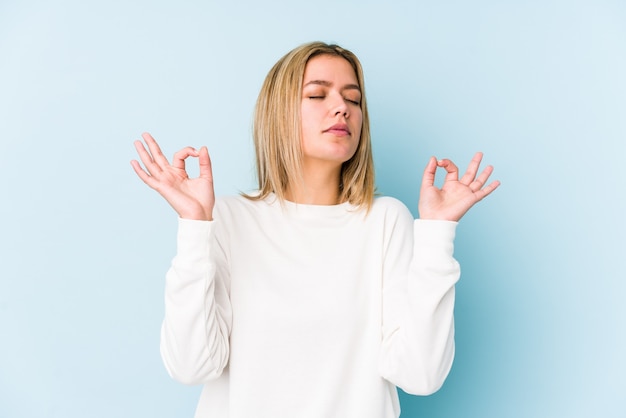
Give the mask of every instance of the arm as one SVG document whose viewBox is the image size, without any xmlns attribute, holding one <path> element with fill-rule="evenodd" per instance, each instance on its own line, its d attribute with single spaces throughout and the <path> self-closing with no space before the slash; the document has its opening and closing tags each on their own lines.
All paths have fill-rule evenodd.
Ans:
<svg viewBox="0 0 626 418">
<path fill-rule="evenodd" d="M 191 147 L 184 148 L 176 153 L 171 165 L 151 135 L 144 133 L 143 138 L 148 148 L 139 140 L 134 144 L 145 169 L 135 160 L 131 161 L 132 167 L 143 182 L 163 196 L 179 215 L 179 224 L 177 254 L 166 277 L 165 312 L 161 335 L 161 354 L 167 370 L 172 377 L 186 384 L 198 384 L 219 376 L 228 362 L 229 354 L 229 338 L 232 314 L 227 288 L 229 278 L 224 254 L 215 237 L 216 222 L 212 222 L 215 202 L 211 164 L 207 148 L 203 147 L 198 151 Z M 198 178 L 189 178 L 184 164 L 188 157 L 198 157 L 200 173 Z"/>
<path fill-rule="evenodd" d="M 433 393 L 441 387 L 450 370 L 454 355 L 454 285 L 460 277 L 459 265 L 452 256 L 456 222 L 424 220 L 414 220 L 406 208 L 398 217 L 391 231 L 385 256 L 383 275 L 383 330 L 380 363 L 380 371 L 382 376 L 408 393 L 426 395 Z"/>
<path fill-rule="evenodd" d="M 185 384 L 200 384 L 220 376 L 229 359 L 229 338 L 232 321 L 232 312 L 228 292 L 228 271 L 223 253 L 215 238 L 215 222 L 198 221 L 179 219 L 178 242 L 178 251 L 166 276 L 165 307 L 165 315 L 161 332 L 161 355 L 168 373 L 175 379 Z"/>
<path fill-rule="evenodd" d="M 421 219 L 413 221 L 412 229 L 410 214 L 400 214 L 392 231 L 385 257 L 383 292 L 383 339 L 381 355 L 381 372 L 383 376 L 407 392 L 415 394 L 431 394 L 441 387 L 451 368 L 454 355 L 454 319 L 453 315 L 455 296 L 454 286 L 460 276 L 460 268 L 453 256 L 453 243 L 457 223 L 472 206 L 495 190 L 500 185 L 499 180 L 484 186 L 494 169 L 489 165 L 477 176 L 483 153 L 476 153 L 462 178 L 458 180 L 458 170 L 453 161 L 430 159 L 425 169 L 420 193 L 419 210 Z M 434 185 L 435 174 L 438 167 L 444 168 L 447 173 L 441 190 Z"/>
</svg>

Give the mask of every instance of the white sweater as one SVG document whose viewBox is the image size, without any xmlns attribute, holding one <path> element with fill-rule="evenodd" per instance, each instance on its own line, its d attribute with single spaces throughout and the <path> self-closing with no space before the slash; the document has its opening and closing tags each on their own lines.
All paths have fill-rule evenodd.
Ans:
<svg viewBox="0 0 626 418">
<path fill-rule="evenodd" d="M 416 220 L 398 199 L 378 197 L 368 215 L 347 203 L 333 206 L 304 205 L 285 202 L 282 206 L 275 197 L 255 202 L 239 196 L 217 199 L 213 222 L 179 219 L 178 250 L 166 278 L 165 316 L 161 337 L 161 353 L 168 373 L 184 384 L 205 384 L 196 412 L 196 418 L 330 418 L 397 418 L 400 410 L 396 386 L 412 394 L 429 394 L 439 389 L 450 370 L 454 355 L 454 286 L 460 275 L 459 265 L 452 256 L 456 222 Z"/>
</svg>

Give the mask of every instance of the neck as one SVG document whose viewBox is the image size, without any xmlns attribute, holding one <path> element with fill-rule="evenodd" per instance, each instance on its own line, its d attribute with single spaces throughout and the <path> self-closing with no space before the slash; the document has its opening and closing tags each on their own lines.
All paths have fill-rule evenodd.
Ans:
<svg viewBox="0 0 626 418">
<path fill-rule="evenodd" d="M 301 181 L 290 184 L 286 194 L 287 200 L 297 203 L 315 205 L 334 205 L 339 204 L 339 187 L 341 167 L 336 167 L 332 169 L 322 170 L 317 167 L 314 169 L 305 165 L 303 168 L 303 175 Z"/>
</svg>

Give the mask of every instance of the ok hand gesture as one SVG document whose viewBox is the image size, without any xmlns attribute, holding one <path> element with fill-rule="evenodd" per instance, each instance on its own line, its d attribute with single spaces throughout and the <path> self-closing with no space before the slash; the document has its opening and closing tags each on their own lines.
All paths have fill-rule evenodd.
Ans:
<svg viewBox="0 0 626 418">
<path fill-rule="evenodd" d="M 212 220 L 212 214 L 215 201 L 211 163 L 207 148 L 203 146 L 199 151 L 191 147 L 183 148 L 175 154 L 170 164 L 155 141 L 150 134 L 144 132 L 142 136 L 148 147 L 147 151 L 142 142 L 138 140 L 133 143 L 147 172 L 142 168 L 138 161 L 132 159 L 131 164 L 134 170 L 143 182 L 163 196 L 178 214 L 182 218 L 200 220 Z M 199 178 L 190 179 L 185 168 L 185 160 L 189 157 L 197 157 L 199 161 Z"/>
<path fill-rule="evenodd" d="M 424 171 L 418 208 L 421 219 L 434 219 L 454 221 L 459 221 L 464 214 L 476 203 L 491 193 L 500 185 L 500 181 L 494 181 L 485 187 L 485 185 L 493 170 L 493 166 L 487 166 L 478 177 L 476 177 L 482 158 L 482 153 L 478 152 L 474 156 L 462 178 L 458 180 L 458 168 L 453 162 L 447 159 L 438 161 L 432 156 Z M 438 167 L 444 168 L 447 172 L 441 190 L 434 185 L 435 174 Z"/>
</svg>

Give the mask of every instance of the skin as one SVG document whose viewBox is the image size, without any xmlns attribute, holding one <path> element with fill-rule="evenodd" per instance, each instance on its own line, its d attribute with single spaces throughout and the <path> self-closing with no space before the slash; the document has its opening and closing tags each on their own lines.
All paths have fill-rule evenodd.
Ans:
<svg viewBox="0 0 626 418">
<path fill-rule="evenodd" d="M 301 129 L 303 156 L 302 166 L 304 183 L 291 184 L 286 195 L 289 200 L 302 203 L 327 205 L 338 203 L 340 174 L 342 164 L 354 156 L 360 140 L 362 123 L 362 112 L 360 106 L 361 94 L 356 75 L 349 62 L 340 57 L 324 55 L 312 58 L 308 63 L 304 72 L 301 108 Z"/>
<path fill-rule="evenodd" d="M 302 107 L 303 184 L 289 186 L 287 197 L 290 201 L 306 204 L 329 205 L 338 204 L 340 165 L 353 156 L 360 138 L 362 115 L 359 104 L 360 92 L 353 87 L 357 85 L 355 73 L 349 63 L 344 58 L 323 55 L 311 59 L 307 64 L 304 75 Z M 144 168 L 137 160 L 132 160 L 131 165 L 141 180 L 164 197 L 181 218 L 212 221 L 215 201 L 211 163 L 207 148 L 186 147 L 177 152 L 170 164 L 151 134 L 145 133 L 141 135 L 145 144 L 138 140 L 134 144 Z M 418 208 L 421 219 L 459 221 L 472 206 L 490 194 L 500 185 L 499 181 L 487 182 L 493 171 L 493 166 L 488 166 L 478 175 L 483 155 L 478 151 L 459 180 L 459 168 L 449 159 L 438 160 L 432 156 L 423 173 Z M 200 171 L 198 178 L 189 178 L 185 168 L 186 159 L 198 158 Z M 447 172 L 441 189 L 434 185 L 436 172 L 440 167 Z M 328 129 L 338 125 L 341 129 Z"/>
<path fill-rule="evenodd" d="M 483 156 L 482 152 L 477 152 L 472 159 L 461 179 L 458 178 L 459 172 L 458 168 L 450 159 L 437 160 L 434 156 L 430 158 L 424 171 L 420 192 L 420 199 L 418 203 L 418 209 L 421 219 L 459 221 L 466 212 L 475 204 L 493 192 L 501 184 L 497 180 L 485 185 L 493 171 L 493 167 L 489 165 L 476 178 Z M 440 167 L 446 170 L 446 175 L 441 190 L 434 185 L 436 170 Z"/>
<path fill-rule="evenodd" d="M 163 196 L 178 214 L 180 218 L 198 220 L 213 220 L 212 213 L 215 201 L 211 163 L 207 148 L 203 146 L 200 150 L 190 147 L 186 147 L 174 154 L 171 165 L 150 133 L 143 133 L 142 137 L 148 149 L 138 140 L 133 143 L 146 170 L 142 168 L 138 161 L 132 159 L 131 166 L 143 182 Z M 199 178 L 189 178 L 185 168 L 185 162 L 188 157 L 195 157 L 199 159 Z"/>
</svg>

